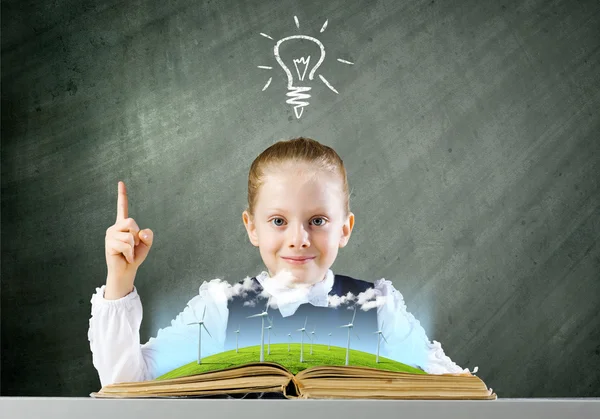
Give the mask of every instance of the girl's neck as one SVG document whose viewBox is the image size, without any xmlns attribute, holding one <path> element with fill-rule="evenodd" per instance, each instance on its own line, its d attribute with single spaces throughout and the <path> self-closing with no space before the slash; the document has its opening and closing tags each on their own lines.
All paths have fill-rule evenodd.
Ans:
<svg viewBox="0 0 600 419">
<path fill-rule="evenodd" d="M 272 271 L 268 271 L 268 280 L 278 285 L 278 288 L 307 288 L 311 287 L 316 284 L 325 280 L 327 276 L 327 272 L 320 280 L 314 282 L 310 282 L 298 281 L 296 277 L 289 271 L 283 270 L 274 275 L 270 272 Z"/>
</svg>

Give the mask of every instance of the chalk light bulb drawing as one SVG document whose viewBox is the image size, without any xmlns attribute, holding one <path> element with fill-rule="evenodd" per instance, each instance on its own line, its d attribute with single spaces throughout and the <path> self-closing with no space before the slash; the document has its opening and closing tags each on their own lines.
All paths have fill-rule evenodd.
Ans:
<svg viewBox="0 0 600 419">
<path fill-rule="evenodd" d="M 279 51 L 282 44 L 297 40 L 313 42 L 319 47 L 320 55 L 317 61 L 308 74 L 308 80 L 312 81 L 316 72 L 324 60 L 326 55 L 324 45 L 317 38 L 307 35 L 291 35 L 278 40 L 274 47 L 273 52 L 276 60 L 284 71 L 287 77 L 287 83 L 288 93 L 286 94 L 289 98 L 286 102 L 294 107 L 295 115 L 297 119 L 301 118 L 305 107 L 309 105 L 308 99 L 310 98 L 309 91 L 313 88 L 305 85 L 307 81 L 305 79 L 310 62 L 312 56 L 298 57 L 292 58 L 291 63 L 286 63 L 281 58 Z M 339 93 L 320 73 L 318 75 L 322 82 L 331 90 L 338 95 Z M 262 89 L 263 91 L 267 89 L 272 81 L 272 76 Z M 338 58 L 337 61 L 346 64 L 354 65 L 353 63 Z M 320 31 L 322 33 L 327 26 L 329 20 L 326 20 Z M 299 25 L 298 18 L 294 16 L 295 23 L 299 30 Z M 268 34 L 261 33 L 262 36 L 274 40 Z M 273 69 L 269 66 L 257 66 L 263 69 Z M 295 69 L 295 74 L 290 68 Z"/>
</svg>

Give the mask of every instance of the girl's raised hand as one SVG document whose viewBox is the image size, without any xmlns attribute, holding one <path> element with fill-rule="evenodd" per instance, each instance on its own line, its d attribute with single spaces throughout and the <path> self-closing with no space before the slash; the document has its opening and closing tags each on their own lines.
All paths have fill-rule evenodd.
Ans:
<svg viewBox="0 0 600 419">
<path fill-rule="evenodd" d="M 104 299 L 118 299 L 133 291 L 133 284 L 137 270 L 146 258 L 153 242 L 153 233 L 151 229 L 140 230 L 137 224 L 133 219 L 128 217 L 128 201 L 125 185 L 121 180 L 118 184 L 117 212 L 116 223 L 107 229 L 105 239 L 105 252 L 108 271 Z"/>
</svg>

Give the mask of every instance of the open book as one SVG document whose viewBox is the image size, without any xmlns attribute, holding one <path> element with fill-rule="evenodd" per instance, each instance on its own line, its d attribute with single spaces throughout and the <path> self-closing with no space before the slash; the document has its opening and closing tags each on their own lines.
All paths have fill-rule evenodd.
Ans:
<svg viewBox="0 0 600 419">
<path fill-rule="evenodd" d="M 344 357 L 336 356 L 344 354 L 347 349 L 325 345 L 314 345 L 314 350 L 302 363 L 298 361 L 290 347 L 295 345 L 278 344 L 270 345 L 269 352 L 273 351 L 273 355 L 264 355 L 265 362 L 244 362 L 245 354 L 256 355 L 257 347 L 243 348 L 206 357 L 199 364 L 195 361 L 150 381 L 106 385 L 100 391 L 90 394 L 96 398 L 138 398 L 195 397 L 257 393 L 279 393 L 288 398 L 319 399 L 335 398 L 344 399 L 466 399 L 494 400 L 498 397 L 479 377 L 469 374 L 427 374 L 422 370 L 378 356 L 376 363 L 371 354 L 350 350 L 353 365 L 344 365 Z"/>
</svg>

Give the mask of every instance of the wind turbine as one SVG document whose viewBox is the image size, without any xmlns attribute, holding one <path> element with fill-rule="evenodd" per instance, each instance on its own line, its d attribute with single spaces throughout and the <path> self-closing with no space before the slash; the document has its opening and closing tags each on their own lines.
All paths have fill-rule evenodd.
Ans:
<svg viewBox="0 0 600 419">
<path fill-rule="evenodd" d="M 313 352 L 313 341 L 314 337 L 316 337 L 315 331 L 315 327 L 313 327 L 313 332 L 312 330 L 310 338 L 311 342 L 310 353 L 312 356 Z"/>
<path fill-rule="evenodd" d="M 291 333 L 288 333 L 288 337 L 290 338 L 290 341 L 292 341 L 292 338 Z M 290 342 L 288 342 L 288 352 L 290 352 Z"/>
<path fill-rule="evenodd" d="M 269 321 L 270 325 L 265 328 L 268 332 L 268 353 L 270 356 L 270 332 L 273 326 L 273 321 L 271 318 L 267 317 L 268 321 Z M 273 332 L 276 336 L 276 334 L 274 331 Z"/>
<path fill-rule="evenodd" d="M 198 356 L 197 363 L 201 365 L 201 332 L 203 326 L 205 330 L 209 335 L 212 339 L 212 337 L 209 332 L 204 323 L 204 318 L 206 310 L 206 306 L 205 306 L 201 320 L 196 322 L 188 323 L 188 325 L 198 324 L 199 328 L 198 350 Z M 190 307 L 194 313 L 194 315 L 196 318 L 194 309 L 188 304 L 188 307 Z"/>
<path fill-rule="evenodd" d="M 346 354 L 345 365 L 348 365 L 349 359 L 350 339 L 350 330 L 354 328 L 353 322 L 355 317 L 356 311 L 356 305 L 355 307 L 354 314 L 351 322 L 350 323 L 346 325 L 340 326 L 342 328 L 348 328 L 348 332 L 347 349 Z M 360 339 L 356 333 L 355 331 L 355 335 Z"/>
<path fill-rule="evenodd" d="M 304 327 L 300 329 L 296 330 L 301 332 L 301 347 L 300 358 L 300 362 L 303 362 L 303 337 L 305 333 L 310 339 L 310 337 L 306 332 L 306 328 L 307 318 L 306 316 Z"/>
<path fill-rule="evenodd" d="M 238 336 L 240 332 L 240 327 L 238 324 L 238 329 L 235 331 L 233 332 L 236 333 L 236 353 L 238 353 Z"/>
<path fill-rule="evenodd" d="M 267 303 L 263 312 L 253 315 L 246 317 L 249 318 L 261 317 L 262 322 L 261 329 L 261 335 L 260 354 L 260 362 L 264 362 L 264 317 L 268 316 L 268 311 L 267 313 L 269 302 L 267 299 Z"/>
<path fill-rule="evenodd" d="M 328 350 L 330 350 L 331 337 L 332 333 L 329 333 L 328 335 L 329 337 Z"/>
<path fill-rule="evenodd" d="M 374 334 L 378 334 L 377 351 L 376 359 L 376 363 L 379 363 L 379 357 L 380 341 L 382 337 L 384 339 L 386 343 L 389 343 L 383 335 L 382 332 L 384 321 L 382 321 L 382 324 L 381 329 L 375 332 L 374 333 Z"/>
</svg>

